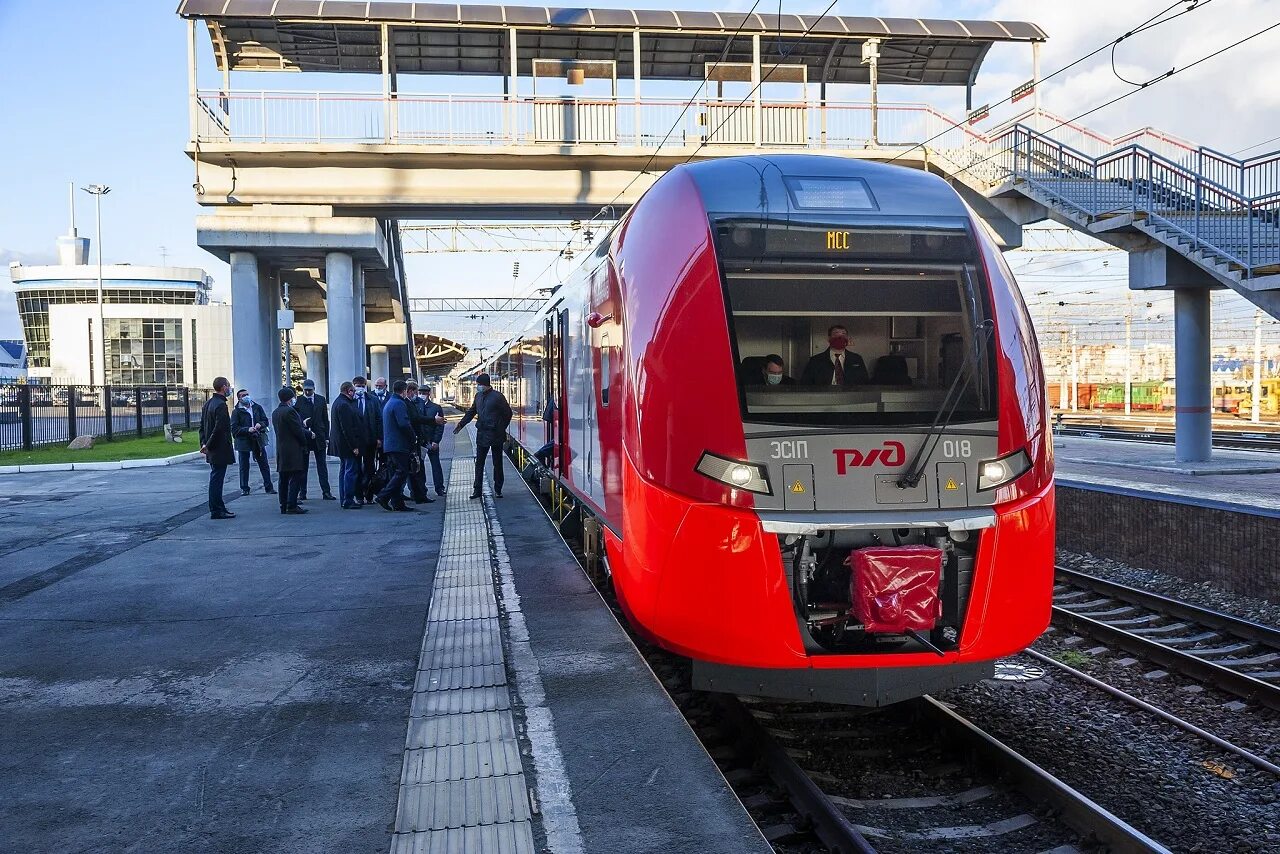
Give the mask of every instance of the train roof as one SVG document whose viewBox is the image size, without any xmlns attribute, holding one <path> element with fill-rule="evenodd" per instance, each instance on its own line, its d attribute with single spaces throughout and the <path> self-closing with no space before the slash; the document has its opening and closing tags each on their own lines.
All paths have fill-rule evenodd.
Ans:
<svg viewBox="0 0 1280 854">
<path fill-rule="evenodd" d="M 695 181 L 708 213 L 715 215 L 745 214 L 779 218 L 803 218 L 813 216 L 865 217 L 869 224 L 879 219 L 968 218 L 969 212 L 956 191 L 943 178 L 915 168 L 827 155 L 795 154 L 736 157 L 702 161 L 679 168 Z"/>
</svg>

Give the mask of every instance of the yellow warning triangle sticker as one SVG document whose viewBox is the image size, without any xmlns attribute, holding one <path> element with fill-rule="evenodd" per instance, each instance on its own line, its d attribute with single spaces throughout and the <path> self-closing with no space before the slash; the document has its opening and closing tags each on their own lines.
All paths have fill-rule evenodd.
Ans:
<svg viewBox="0 0 1280 854">
<path fill-rule="evenodd" d="M 795 494 L 801 494 L 806 492 L 805 487 L 801 481 L 797 480 L 792 485 L 790 488 L 790 491 Z"/>
<path fill-rule="evenodd" d="M 958 485 L 956 481 L 952 478 L 948 478 L 944 488 L 949 491 L 953 491 L 958 489 Z"/>
</svg>

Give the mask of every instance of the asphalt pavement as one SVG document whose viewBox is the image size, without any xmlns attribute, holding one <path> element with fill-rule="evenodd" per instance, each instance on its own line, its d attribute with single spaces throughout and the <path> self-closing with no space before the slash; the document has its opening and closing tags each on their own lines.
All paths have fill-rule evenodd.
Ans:
<svg viewBox="0 0 1280 854">
<path fill-rule="evenodd" d="M 409 706 L 440 536 L 443 501 L 403 515 L 372 508 L 347 512 L 320 498 L 312 475 L 308 516 L 280 516 L 276 496 L 264 494 L 255 469 L 253 494 L 240 498 L 234 467 L 225 489 L 234 521 L 212 521 L 204 508 L 208 467 L 198 462 L 161 468 L 0 476 L 0 792 L 0 851 L 385 852 L 389 846 Z"/>
</svg>

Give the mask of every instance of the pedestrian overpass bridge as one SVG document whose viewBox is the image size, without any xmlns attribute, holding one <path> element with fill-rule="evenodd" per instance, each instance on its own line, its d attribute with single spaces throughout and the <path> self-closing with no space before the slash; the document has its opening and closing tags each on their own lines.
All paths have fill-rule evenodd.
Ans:
<svg viewBox="0 0 1280 854">
<path fill-rule="evenodd" d="M 1038 109 L 1038 46 L 1048 35 L 1029 23 L 692 12 L 291 0 L 183 0 L 178 12 L 188 20 L 190 140 L 198 201 L 215 211 L 198 218 L 199 243 L 231 260 L 235 326 L 237 374 L 253 375 L 271 336 L 258 314 L 268 313 L 271 270 L 310 312 L 298 335 L 334 392 L 338 380 L 370 368 L 377 374 L 412 373 L 416 364 L 395 221 L 404 218 L 615 218 L 665 170 L 694 158 L 802 151 L 894 162 L 946 176 L 1007 248 L 1020 245 L 1022 225 L 1051 218 L 1130 252 L 1130 287 L 1176 289 L 1179 460 L 1208 459 L 1210 410 L 1209 289 L 1228 286 L 1275 316 L 1280 307 L 1280 154 L 1239 160 L 1149 128 L 1113 140 Z M 881 85 L 972 85 L 990 46 L 1003 41 L 1030 44 L 1030 110 L 990 131 L 944 114 L 929 105 L 880 101 Z M 233 73 L 249 71 L 348 72 L 382 84 L 368 91 L 233 88 Z M 196 62 L 198 20 L 207 26 L 222 85 L 202 89 Z M 683 81 L 698 92 L 681 100 L 648 94 L 655 81 Z M 459 92 L 426 94 L 411 83 L 444 75 Z M 829 86 L 866 86 L 867 100 L 833 100 Z"/>
</svg>

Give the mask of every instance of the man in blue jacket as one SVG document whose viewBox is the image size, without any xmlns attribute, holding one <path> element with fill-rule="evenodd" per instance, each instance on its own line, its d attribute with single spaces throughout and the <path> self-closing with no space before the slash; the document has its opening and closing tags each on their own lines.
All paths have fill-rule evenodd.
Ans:
<svg viewBox="0 0 1280 854">
<path fill-rule="evenodd" d="M 395 383 L 382 412 L 382 450 L 385 458 L 392 471 L 385 487 L 373 499 L 386 511 L 412 511 L 404 502 L 403 489 L 410 472 L 410 457 L 416 448 L 416 437 L 408 405 L 405 399 L 408 384 L 402 380 Z"/>
</svg>

